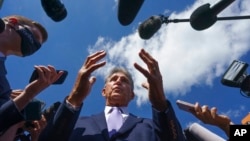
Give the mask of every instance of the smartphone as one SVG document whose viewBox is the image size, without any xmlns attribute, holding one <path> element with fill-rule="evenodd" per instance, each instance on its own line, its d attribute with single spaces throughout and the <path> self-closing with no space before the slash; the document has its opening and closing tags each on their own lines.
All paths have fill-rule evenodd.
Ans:
<svg viewBox="0 0 250 141">
<path fill-rule="evenodd" d="M 59 71 L 63 71 L 63 73 L 59 79 L 58 77 L 58 81 L 57 79 L 54 83 L 51 84 L 62 84 L 65 80 L 68 74 L 69 73 L 65 70 L 56 70 L 58 74 Z M 39 77 L 37 70 L 34 70 L 30 78 L 29 83 L 30 83 L 35 80 Z"/>
<path fill-rule="evenodd" d="M 194 108 L 195 105 L 191 103 L 185 102 L 187 101 L 177 100 L 176 103 L 177 105 L 180 109 L 188 112 L 196 110 Z"/>
</svg>

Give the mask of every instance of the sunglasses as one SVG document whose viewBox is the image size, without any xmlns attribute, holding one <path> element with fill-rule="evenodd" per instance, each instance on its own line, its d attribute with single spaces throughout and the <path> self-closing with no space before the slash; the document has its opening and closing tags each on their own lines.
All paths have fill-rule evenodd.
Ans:
<svg viewBox="0 0 250 141">
<path fill-rule="evenodd" d="M 18 33 L 21 38 L 21 51 L 23 55 L 24 56 L 28 56 L 32 54 L 38 50 L 40 49 L 41 45 L 40 41 L 39 43 L 38 41 L 33 34 L 28 28 L 21 24 L 20 24 L 16 18 L 11 18 L 7 19 L 4 20 L 6 20 L 13 25 L 14 25 L 12 28 Z M 21 27 L 17 29 L 14 27 L 15 25 L 19 25 Z"/>
</svg>

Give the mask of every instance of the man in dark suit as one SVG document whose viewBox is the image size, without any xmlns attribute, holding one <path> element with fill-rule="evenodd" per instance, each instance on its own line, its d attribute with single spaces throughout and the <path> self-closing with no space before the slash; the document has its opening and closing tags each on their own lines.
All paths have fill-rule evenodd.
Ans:
<svg viewBox="0 0 250 141">
<path fill-rule="evenodd" d="M 140 58 L 145 62 L 148 68 L 146 69 L 136 63 L 133 66 L 147 78 L 147 82 L 141 85 L 148 90 L 148 96 L 152 106 L 152 112 L 153 114 L 152 119 L 141 118 L 129 113 L 127 107 L 130 101 L 134 98 L 133 85 L 133 81 L 129 72 L 122 68 L 113 68 L 105 81 L 105 85 L 102 91 L 102 96 L 106 99 L 106 104 L 103 112 L 89 117 L 80 117 L 76 123 L 74 129 L 71 125 L 75 123 L 76 118 L 79 114 L 79 110 L 81 110 L 83 102 L 89 94 L 92 87 L 96 79 L 95 77 L 91 76 L 92 72 L 93 72 L 106 64 L 106 61 L 98 62 L 106 56 L 106 51 L 100 51 L 88 56 L 85 62 L 79 71 L 77 78 L 71 93 L 60 106 L 53 121 L 53 126 L 48 127 L 50 128 L 43 130 L 48 133 L 41 136 L 45 137 L 41 141 L 50 141 L 54 140 L 67 141 L 69 136 L 69 141 L 105 141 L 109 140 L 120 141 L 181 141 L 185 140 L 181 127 L 176 117 L 170 102 L 166 98 L 164 93 L 162 77 L 159 68 L 158 63 L 149 53 L 142 49 L 139 53 Z M 117 119 L 109 119 L 114 117 L 114 112 Z M 69 112 L 66 114 L 62 111 Z M 63 138 L 59 137 L 63 134 Z M 71 134 L 71 129 L 73 130 Z"/>
</svg>

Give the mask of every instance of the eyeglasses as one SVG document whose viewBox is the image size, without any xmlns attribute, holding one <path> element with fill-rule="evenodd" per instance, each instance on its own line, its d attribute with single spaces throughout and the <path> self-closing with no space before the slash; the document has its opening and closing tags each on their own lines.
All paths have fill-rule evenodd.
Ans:
<svg viewBox="0 0 250 141">
<path fill-rule="evenodd" d="M 5 19 L 3 20 L 9 23 L 10 23 L 11 27 L 20 35 L 21 39 L 21 49 L 23 56 L 27 56 L 32 54 L 38 50 L 41 46 L 41 43 L 39 42 L 38 41 L 35 37 L 33 33 L 26 27 L 18 22 L 18 19 L 14 18 L 8 18 L 10 19 Z M 16 28 L 16 26 L 19 26 L 19 28 Z"/>
</svg>

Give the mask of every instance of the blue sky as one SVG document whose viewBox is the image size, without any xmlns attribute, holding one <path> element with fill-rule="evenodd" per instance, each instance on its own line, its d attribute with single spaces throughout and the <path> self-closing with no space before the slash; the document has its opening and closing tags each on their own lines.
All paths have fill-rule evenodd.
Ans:
<svg viewBox="0 0 250 141">
<path fill-rule="evenodd" d="M 13 89 L 23 89 L 28 83 L 34 65 L 52 65 L 59 69 L 64 69 L 70 72 L 65 82 L 61 85 L 52 85 L 36 97 L 39 99 L 45 101 L 48 107 L 55 101 L 61 101 L 68 95 L 72 88 L 78 71 L 88 54 L 97 50 L 104 49 L 108 51 L 108 55 L 106 59 L 109 63 L 103 68 L 92 74 L 97 76 L 97 80 L 90 95 L 86 99 L 81 115 L 89 115 L 103 110 L 104 100 L 101 94 L 103 84 L 103 76 L 112 65 L 126 65 L 131 71 L 135 80 L 135 91 L 137 96 L 131 103 L 129 110 L 138 116 L 150 118 L 151 116 L 150 104 L 147 100 L 147 93 L 140 85 L 146 79 L 133 68 L 132 64 L 136 62 L 143 64 L 137 54 L 140 49 L 144 48 L 152 54 L 158 60 L 163 78 L 166 96 L 172 103 L 178 117 L 183 128 L 186 128 L 191 122 L 200 122 L 190 114 L 186 112 L 179 110 L 175 103 L 178 98 L 192 103 L 198 102 L 202 105 L 216 106 L 219 112 L 226 114 L 231 118 L 234 123 L 240 124 L 242 118 L 249 112 L 248 108 L 250 99 L 241 96 L 239 89 L 224 86 L 220 82 L 222 75 L 233 60 L 240 60 L 250 63 L 249 51 L 250 49 L 250 27 L 249 20 L 227 21 L 218 21 L 211 27 L 202 31 L 197 31 L 192 28 L 189 23 L 175 23 L 163 24 L 160 30 L 149 40 L 144 40 L 139 37 L 137 30 L 139 24 L 153 15 L 164 14 L 172 18 L 183 19 L 189 18 L 192 13 L 195 9 L 203 4 L 208 3 L 212 5 L 219 0 L 167 0 L 161 1 L 145 0 L 141 8 L 134 21 L 129 26 L 123 26 L 118 22 L 117 15 L 117 0 L 76 0 L 72 1 L 68 0 L 63 0 L 68 13 L 67 17 L 62 22 L 55 22 L 47 16 L 42 8 L 40 0 L 24 0 L 20 1 L 12 0 L 5 0 L 0 11 L 1 17 L 14 14 L 26 16 L 39 22 L 44 25 L 49 34 L 48 40 L 36 54 L 25 58 L 10 56 L 7 60 L 6 64 L 8 71 L 8 78 Z M 249 0 L 237 0 L 219 14 L 218 16 L 231 16 L 250 15 L 250 10 L 247 6 L 250 4 Z M 225 138 L 224 133 L 215 127 L 201 123 L 200 124 Z"/>
</svg>

